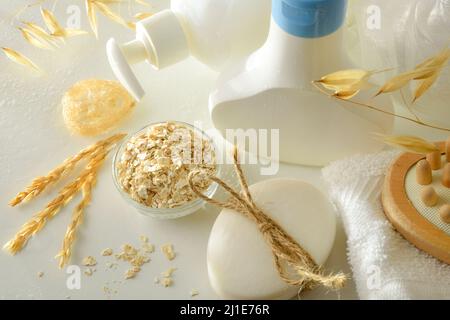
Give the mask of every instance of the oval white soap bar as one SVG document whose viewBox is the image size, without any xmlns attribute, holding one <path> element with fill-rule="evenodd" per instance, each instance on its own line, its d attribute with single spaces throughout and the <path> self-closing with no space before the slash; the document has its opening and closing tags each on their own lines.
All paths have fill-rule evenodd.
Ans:
<svg viewBox="0 0 450 320">
<path fill-rule="evenodd" d="M 225 299 L 287 299 L 293 297 L 299 289 L 283 282 L 279 276 L 274 264 L 272 254 L 269 246 L 258 229 L 255 223 L 241 214 L 229 209 L 223 209 L 214 224 L 210 236 L 207 251 L 208 272 L 211 285 L 218 295 Z M 336 221 L 334 210 L 326 197 L 312 185 L 298 180 L 290 179 L 270 179 L 250 186 L 250 191 L 255 202 L 262 210 L 274 220 L 306 250 L 320 266 L 325 262 L 334 244 Z"/>
</svg>

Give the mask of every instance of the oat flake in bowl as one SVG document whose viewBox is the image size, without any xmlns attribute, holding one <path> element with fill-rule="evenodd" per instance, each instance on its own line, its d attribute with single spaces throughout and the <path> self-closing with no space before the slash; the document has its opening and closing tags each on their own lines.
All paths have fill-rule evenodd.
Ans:
<svg viewBox="0 0 450 320">
<path fill-rule="evenodd" d="M 115 183 L 122 195 L 143 214 L 160 218 L 174 218 L 184 216 L 197 210 L 202 206 L 203 200 L 198 198 L 191 190 L 188 183 L 188 176 L 190 172 L 200 170 L 216 175 L 218 170 L 214 147 L 209 137 L 198 129 L 186 123 L 178 122 L 162 122 L 149 125 L 136 133 L 124 142 L 118 150 L 113 162 L 113 174 Z M 197 184 L 207 195 L 212 196 L 218 186 L 199 180 Z"/>
</svg>

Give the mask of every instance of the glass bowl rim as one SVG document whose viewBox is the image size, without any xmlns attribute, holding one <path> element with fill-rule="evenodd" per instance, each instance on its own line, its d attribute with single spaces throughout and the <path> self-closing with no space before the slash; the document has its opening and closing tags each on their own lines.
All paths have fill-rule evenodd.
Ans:
<svg viewBox="0 0 450 320">
<path fill-rule="evenodd" d="M 213 140 L 207 133 L 191 124 L 186 122 L 175 120 L 163 121 L 153 122 L 140 128 L 140 129 L 127 135 L 120 143 L 116 149 L 112 163 L 112 176 L 114 184 L 116 188 L 124 199 L 138 210 L 141 214 L 149 216 L 162 216 L 159 218 L 171 218 L 169 214 L 179 214 L 184 212 L 188 212 L 186 214 L 177 216 L 178 217 L 186 216 L 195 212 L 194 208 L 202 206 L 206 201 L 202 198 L 198 197 L 182 205 L 171 208 L 153 208 L 140 203 L 131 198 L 131 197 L 128 193 L 124 191 L 119 183 L 117 175 L 116 164 L 123 151 L 123 148 L 132 137 L 149 128 L 160 124 L 169 123 L 176 123 L 184 125 L 193 130 L 199 133 L 211 143 L 216 156 L 217 158 L 217 147 Z M 210 186 L 203 192 L 206 196 L 211 197 L 215 194 L 218 188 L 218 184 L 216 182 L 212 182 Z M 221 167 L 217 161 L 216 157 L 216 176 L 220 176 L 221 172 Z"/>
</svg>

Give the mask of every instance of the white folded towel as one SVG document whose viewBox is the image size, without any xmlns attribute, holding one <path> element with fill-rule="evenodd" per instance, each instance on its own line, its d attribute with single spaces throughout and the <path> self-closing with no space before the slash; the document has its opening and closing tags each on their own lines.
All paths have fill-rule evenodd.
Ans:
<svg viewBox="0 0 450 320">
<path fill-rule="evenodd" d="M 331 198 L 340 212 L 347 235 L 348 257 L 351 266 L 359 297 L 363 299 L 450 299 L 450 265 L 441 262 L 416 248 L 395 231 L 383 213 L 380 197 L 384 177 L 389 165 L 399 152 L 394 151 L 387 151 L 381 153 L 369 155 L 360 155 L 336 162 L 323 169 L 322 173 L 329 190 Z"/>
</svg>

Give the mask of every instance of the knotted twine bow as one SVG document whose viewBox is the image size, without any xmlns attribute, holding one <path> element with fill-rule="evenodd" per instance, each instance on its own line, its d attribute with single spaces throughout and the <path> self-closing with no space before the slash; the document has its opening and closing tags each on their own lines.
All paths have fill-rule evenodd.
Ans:
<svg viewBox="0 0 450 320">
<path fill-rule="evenodd" d="M 260 231 L 271 248 L 275 265 L 282 280 L 291 285 L 298 286 L 309 289 L 317 285 L 321 285 L 325 287 L 337 290 L 343 287 L 347 279 L 346 275 L 341 273 L 328 275 L 324 275 L 320 267 L 315 262 L 308 252 L 304 249 L 273 220 L 257 207 L 252 198 L 245 178 L 238 160 L 238 152 L 235 146 L 233 153 L 234 168 L 240 181 L 241 193 L 236 191 L 218 177 L 199 171 L 191 172 L 189 176 L 189 184 L 194 193 L 207 202 L 218 207 L 230 209 L 239 212 L 256 223 Z M 215 182 L 227 191 L 231 196 L 227 202 L 221 202 L 208 197 L 199 190 L 193 180 L 198 176 L 203 179 L 208 179 Z M 290 269 L 285 268 L 289 265 Z"/>
</svg>

